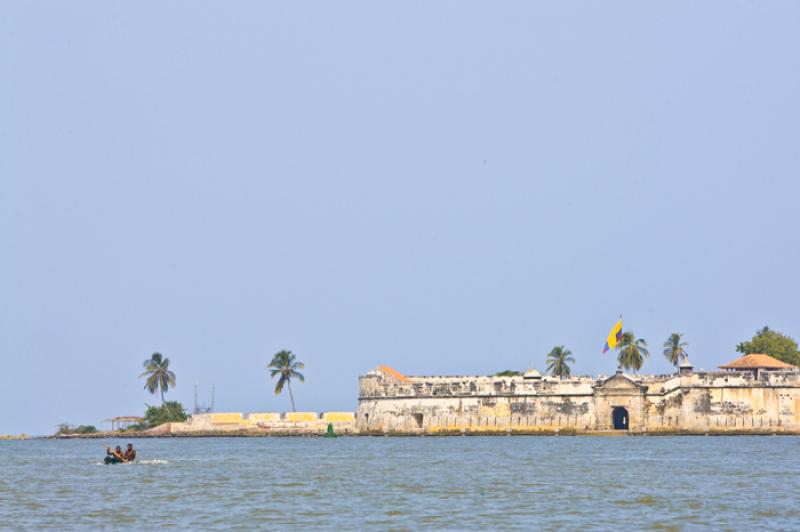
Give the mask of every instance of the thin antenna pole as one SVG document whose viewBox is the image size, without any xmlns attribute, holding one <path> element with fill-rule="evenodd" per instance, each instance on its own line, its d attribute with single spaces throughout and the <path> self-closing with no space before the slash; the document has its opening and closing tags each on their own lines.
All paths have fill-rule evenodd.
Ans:
<svg viewBox="0 0 800 532">
<path fill-rule="evenodd" d="M 211 405 L 210 409 L 213 413 L 214 407 L 215 389 L 214 385 L 212 385 L 211 398 Z"/>
</svg>

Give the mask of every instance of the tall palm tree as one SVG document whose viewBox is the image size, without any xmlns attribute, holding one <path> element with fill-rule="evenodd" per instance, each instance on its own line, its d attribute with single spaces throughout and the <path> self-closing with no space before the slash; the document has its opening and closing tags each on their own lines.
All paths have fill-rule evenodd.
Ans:
<svg viewBox="0 0 800 532">
<path fill-rule="evenodd" d="M 642 366 L 644 358 L 649 356 L 649 351 L 647 348 L 647 342 L 642 338 L 637 339 L 632 331 L 627 331 L 622 333 L 621 338 L 616 347 L 619 351 L 618 360 L 620 366 L 626 369 L 631 370 L 638 371 Z"/>
<path fill-rule="evenodd" d="M 688 342 L 682 341 L 682 333 L 672 333 L 664 343 L 663 346 L 664 347 L 663 354 L 672 365 L 677 367 L 680 363 L 687 355 L 685 348 L 689 345 Z"/>
<path fill-rule="evenodd" d="M 547 371 L 560 378 L 568 378 L 571 374 L 571 369 L 567 363 L 570 362 L 574 363 L 575 361 L 570 350 L 566 349 L 562 344 L 561 346 L 556 346 L 547 354 Z"/>
<path fill-rule="evenodd" d="M 176 378 L 174 373 L 169 370 L 170 358 L 163 357 L 157 352 L 152 354 L 151 358 L 144 361 L 143 364 L 145 371 L 139 377 L 143 377 L 148 376 L 144 388 L 154 395 L 159 389 L 163 406 L 165 401 L 164 397 L 164 393 L 169 390 L 170 386 L 176 386 Z"/>
<path fill-rule="evenodd" d="M 304 363 L 296 361 L 296 357 L 291 351 L 285 350 L 281 350 L 273 356 L 272 360 L 268 366 L 272 379 L 279 375 L 275 390 L 275 394 L 280 395 L 285 384 L 288 389 L 292 406 L 292 410 L 296 411 L 295 404 L 291 388 L 291 380 L 295 378 L 304 383 L 304 376 L 296 370 L 304 369 Z"/>
</svg>

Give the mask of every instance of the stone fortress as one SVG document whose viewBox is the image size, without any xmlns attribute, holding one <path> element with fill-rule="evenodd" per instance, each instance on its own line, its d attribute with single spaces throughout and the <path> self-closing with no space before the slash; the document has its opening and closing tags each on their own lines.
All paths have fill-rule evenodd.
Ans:
<svg viewBox="0 0 800 532">
<path fill-rule="evenodd" d="M 672 375 L 631 375 L 618 371 L 611 377 L 579 377 L 563 379 L 541 375 L 537 370 L 530 370 L 520 377 L 458 376 L 409 377 L 382 365 L 360 378 L 359 406 L 356 421 L 356 431 L 361 434 L 423 435 L 427 434 L 568 434 L 636 433 L 641 434 L 710 434 L 714 433 L 755 434 L 800 433 L 800 370 L 766 355 L 751 354 L 720 367 L 719 372 L 695 372 L 687 359 Z"/>
<path fill-rule="evenodd" d="M 561 378 L 545 376 L 533 369 L 518 377 L 485 376 L 406 376 L 387 366 L 380 366 L 359 378 L 358 412 L 216 413 L 196 414 L 183 423 L 168 423 L 147 431 L 146 435 L 159 436 L 247 435 L 252 436 L 311 436 L 325 434 L 329 425 L 339 435 L 469 435 L 544 434 L 800 434 L 800 369 L 765 355 L 750 354 L 724 365 L 716 372 L 696 372 L 686 359 L 676 373 L 669 375 L 630 375 L 619 371 L 613 376 Z"/>
</svg>

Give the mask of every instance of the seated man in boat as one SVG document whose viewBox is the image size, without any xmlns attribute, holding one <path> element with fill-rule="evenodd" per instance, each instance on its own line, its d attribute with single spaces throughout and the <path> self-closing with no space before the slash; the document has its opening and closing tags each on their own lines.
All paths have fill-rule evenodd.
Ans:
<svg viewBox="0 0 800 532">
<path fill-rule="evenodd" d="M 128 462 L 132 462 L 135 460 L 136 456 L 136 452 L 132 444 L 129 443 L 125 452 L 123 456 L 125 461 Z"/>
<path fill-rule="evenodd" d="M 107 455 L 104 460 L 105 464 L 110 464 L 123 463 L 126 461 L 123 454 L 120 446 L 116 446 L 115 450 L 113 451 L 107 446 Z"/>
</svg>

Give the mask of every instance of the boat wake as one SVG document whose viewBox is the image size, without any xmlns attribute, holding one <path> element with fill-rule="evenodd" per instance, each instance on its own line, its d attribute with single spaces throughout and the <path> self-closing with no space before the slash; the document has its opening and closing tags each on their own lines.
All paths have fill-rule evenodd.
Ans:
<svg viewBox="0 0 800 532">
<path fill-rule="evenodd" d="M 155 459 L 150 460 L 138 460 L 132 463 L 124 464 L 111 464 L 114 465 L 160 465 L 169 464 L 168 460 Z M 102 462 L 96 462 L 95 465 L 109 465 Z"/>
</svg>

